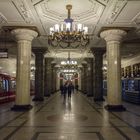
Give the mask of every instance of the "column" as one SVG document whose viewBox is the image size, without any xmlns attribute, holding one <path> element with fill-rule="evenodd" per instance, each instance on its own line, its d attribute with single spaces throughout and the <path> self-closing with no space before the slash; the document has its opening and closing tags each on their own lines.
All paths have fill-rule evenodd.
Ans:
<svg viewBox="0 0 140 140">
<path fill-rule="evenodd" d="M 52 87 L 52 72 L 51 63 L 53 60 L 53 58 L 45 58 L 45 69 L 44 82 L 44 96 L 48 96 L 47 97 L 51 95 Z"/>
<path fill-rule="evenodd" d="M 56 67 L 56 90 L 59 91 L 60 87 L 60 76 L 59 67 Z"/>
<path fill-rule="evenodd" d="M 86 61 L 82 63 L 83 67 L 83 74 L 82 87 L 82 92 L 85 94 L 87 94 L 87 62 Z"/>
<path fill-rule="evenodd" d="M 121 62 L 120 51 L 121 41 L 124 35 L 126 35 L 126 32 L 122 30 L 118 29 L 109 29 L 111 30 L 106 30 L 102 32 L 101 32 L 100 36 L 105 39 L 107 47 L 107 95 L 108 105 L 105 106 L 106 109 L 113 111 L 124 111 L 125 109 L 122 104 L 121 97 L 122 97 L 121 82 Z"/>
<path fill-rule="evenodd" d="M 81 85 L 82 81 L 81 74 L 81 69 L 78 73 L 78 82 L 79 90 L 81 90 Z"/>
<path fill-rule="evenodd" d="M 103 69 L 102 71 L 103 65 L 103 55 L 105 52 L 105 48 L 91 48 L 91 50 L 94 56 L 93 72 L 93 89 L 94 97 L 94 101 L 104 101 L 103 96 Z"/>
<path fill-rule="evenodd" d="M 56 89 L 56 72 L 55 68 L 56 62 L 54 60 L 51 64 L 51 72 L 52 78 L 52 82 L 51 86 L 52 84 L 51 89 L 52 87 L 51 92 L 52 94 L 55 93 Z"/>
<path fill-rule="evenodd" d="M 79 87 L 79 91 L 83 92 L 83 84 L 84 80 L 83 73 L 83 66 L 81 64 L 79 67 L 78 80 Z"/>
<path fill-rule="evenodd" d="M 31 51 L 31 45 L 33 38 L 37 37 L 38 33 L 35 31 L 28 29 L 15 29 L 10 32 L 14 35 L 17 41 L 17 46 L 18 50 L 17 55 L 17 65 L 16 82 L 16 98 L 15 105 L 10 109 L 15 110 L 27 110 L 31 108 L 32 106 L 30 104 L 30 69 Z"/>
<path fill-rule="evenodd" d="M 35 73 L 35 98 L 34 96 L 33 101 L 43 101 L 44 99 L 44 53 L 46 52 L 47 48 L 43 48 L 39 47 L 41 48 L 33 48 L 33 51 L 35 55 L 35 68 L 36 66 Z"/>
<path fill-rule="evenodd" d="M 93 58 L 87 58 L 85 59 L 87 63 L 87 87 L 86 85 L 87 96 L 89 97 L 93 96 Z"/>
</svg>

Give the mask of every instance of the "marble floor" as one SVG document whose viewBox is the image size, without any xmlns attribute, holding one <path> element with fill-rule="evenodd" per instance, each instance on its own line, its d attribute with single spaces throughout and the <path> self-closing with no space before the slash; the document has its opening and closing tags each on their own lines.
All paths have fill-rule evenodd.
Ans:
<svg viewBox="0 0 140 140">
<path fill-rule="evenodd" d="M 124 112 L 110 112 L 106 111 L 103 107 L 106 103 L 93 103 L 92 98 L 88 98 L 80 93 L 74 93 L 70 99 L 66 98 L 65 101 L 59 92 L 48 98 L 46 98 L 44 102 L 40 102 L 32 103 L 33 107 L 30 111 L 24 112 L 15 112 L 10 110 L 10 107 L 13 106 L 13 103 L 3 104 L 5 105 L 0 105 L 0 140 L 140 140 L 140 106 L 127 103 L 124 103 L 124 105 L 128 110 Z"/>
</svg>

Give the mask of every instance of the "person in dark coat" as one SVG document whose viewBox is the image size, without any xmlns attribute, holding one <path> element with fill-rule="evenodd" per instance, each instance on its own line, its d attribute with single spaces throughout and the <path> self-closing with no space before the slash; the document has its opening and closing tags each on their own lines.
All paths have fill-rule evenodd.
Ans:
<svg viewBox="0 0 140 140">
<path fill-rule="evenodd" d="M 69 83 L 68 88 L 67 86 L 68 94 L 68 98 L 71 98 L 71 94 L 72 90 L 73 87 L 71 86 L 73 86 L 72 83 Z"/>
<path fill-rule="evenodd" d="M 64 101 L 66 99 L 67 89 L 67 83 L 65 83 L 63 87 L 63 91 Z"/>
</svg>

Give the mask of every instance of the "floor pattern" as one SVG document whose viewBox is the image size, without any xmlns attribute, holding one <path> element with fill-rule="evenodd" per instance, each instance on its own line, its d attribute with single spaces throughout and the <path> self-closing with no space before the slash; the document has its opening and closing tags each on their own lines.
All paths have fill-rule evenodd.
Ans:
<svg viewBox="0 0 140 140">
<path fill-rule="evenodd" d="M 10 107 L 14 104 L 8 103 L 10 104 L 0 105 L 0 140 L 140 140 L 140 106 L 130 105 L 132 104 L 126 103 L 124 104 L 128 111 L 122 112 L 109 112 L 104 109 L 105 102 L 103 103 L 98 103 L 93 102 L 92 98 L 88 98 L 80 93 L 74 93 L 71 98 L 66 98 L 66 100 L 61 96 L 59 92 L 47 99 L 43 102 L 32 103 L 34 107 L 30 111 L 24 112 L 15 112 L 10 110 Z"/>
</svg>

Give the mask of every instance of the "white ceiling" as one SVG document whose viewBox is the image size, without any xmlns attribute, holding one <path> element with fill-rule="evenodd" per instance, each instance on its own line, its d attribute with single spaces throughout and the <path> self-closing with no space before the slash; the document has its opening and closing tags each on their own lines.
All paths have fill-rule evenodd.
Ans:
<svg viewBox="0 0 140 140">
<path fill-rule="evenodd" d="M 33 41 L 33 47 L 48 47 L 50 53 L 46 54 L 46 56 L 52 56 L 57 58 L 61 58 L 66 57 L 69 50 L 71 51 L 71 57 L 83 58 L 91 55 L 86 52 L 89 52 L 90 47 L 105 47 L 105 42 L 98 37 L 99 31 L 104 27 L 134 27 L 137 29 L 128 34 L 124 41 L 126 42 L 130 40 L 133 42 L 134 39 L 140 40 L 140 0 L 0 0 L 0 28 L 4 26 L 36 26 L 41 35 Z M 66 4 L 72 4 L 73 7 L 71 11 L 72 17 L 75 22 L 80 22 L 88 26 L 91 34 L 93 34 L 91 44 L 85 49 L 81 49 L 83 48 L 73 50 L 71 49 L 64 50 L 60 48 L 55 49 L 48 46 L 47 39 L 48 32 L 50 27 L 57 23 L 61 23 L 67 16 Z M 131 49 L 125 54 L 125 47 L 122 54 L 126 55 L 129 57 L 131 50 L 133 50 L 134 53 L 134 49 Z M 127 50 L 131 48 L 130 44 Z M 136 52 L 140 52 L 138 48 Z M 0 38 L 1 40 L 1 35 Z"/>
</svg>

